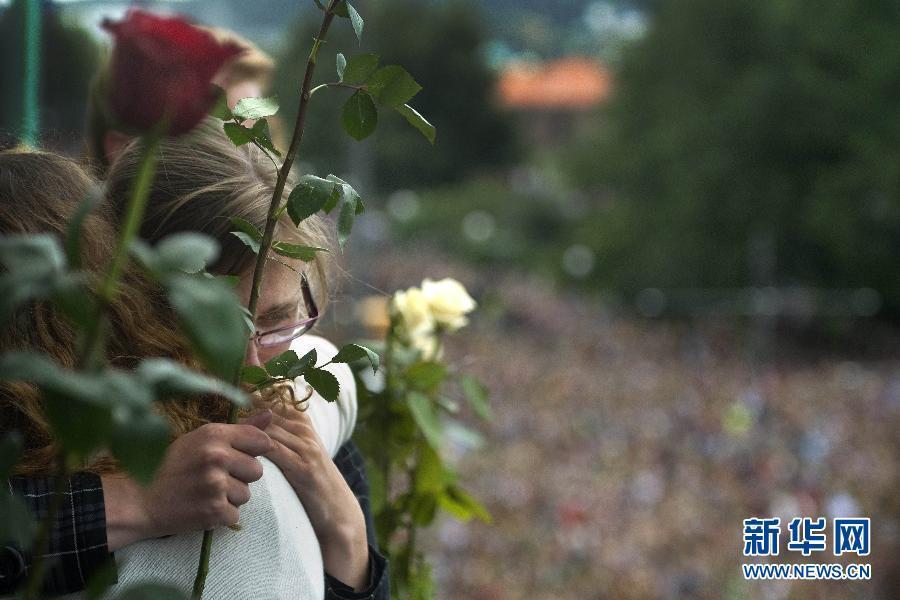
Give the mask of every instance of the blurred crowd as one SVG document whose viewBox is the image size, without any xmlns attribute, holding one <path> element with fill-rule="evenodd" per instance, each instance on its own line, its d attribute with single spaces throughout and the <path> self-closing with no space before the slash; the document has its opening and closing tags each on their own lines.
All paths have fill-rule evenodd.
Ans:
<svg viewBox="0 0 900 600">
<path fill-rule="evenodd" d="M 900 446 L 900 355 L 888 347 L 866 359 L 781 348 L 773 360 L 752 360 L 744 328 L 736 322 L 663 322 L 613 314 L 596 301 L 563 293 L 527 276 L 466 267 L 418 248 L 413 252 L 382 252 L 351 267 L 360 280 L 389 291 L 433 275 L 458 277 L 481 303 L 471 325 L 449 341 L 447 359 L 480 377 L 490 388 L 494 419 L 488 424 L 465 418 L 485 436 L 483 447 L 461 442 L 446 449 L 464 473 L 464 481 L 494 514 L 494 525 L 460 523 L 446 517 L 426 537 L 441 598 L 503 599 L 524 598 L 895 598 L 900 540 Z M 873 524 L 871 557 L 874 582 L 746 582 L 741 575 L 742 519 L 754 516 L 781 516 L 783 524 L 798 516 L 870 516 Z M 849 562 L 835 558 L 829 553 L 804 559 L 800 553 L 783 551 L 777 562 Z"/>
</svg>

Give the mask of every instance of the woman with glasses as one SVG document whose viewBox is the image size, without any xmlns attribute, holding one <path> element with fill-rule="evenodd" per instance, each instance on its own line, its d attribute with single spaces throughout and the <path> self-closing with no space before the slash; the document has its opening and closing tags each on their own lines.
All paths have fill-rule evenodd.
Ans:
<svg viewBox="0 0 900 600">
<path fill-rule="evenodd" d="M 386 561 L 378 552 L 366 499 L 358 499 L 332 458 L 350 439 L 356 421 L 356 388 L 348 365 L 336 364 L 326 367 L 341 383 L 338 401 L 327 402 L 300 379 L 286 392 L 288 401 L 271 403 L 271 423 L 263 429 L 273 439 L 273 449 L 258 460 L 263 464 L 263 478 L 249 485 L 250 498 L 240 511 L 240 530 L 217 529 L 206 591 L 206 597 L 301 598 L 341 597 L 387 597 Z M 222 131 L 221 122 L 211 119 L 189 135 L 163 141 L 140 236 L 151 244 L 177 232 L 202 232 L 219 241 L 220 253 L 209 269 L 212 274 L 238 276 L 237 292 L 243 303 L 248 302 L 256 256 L 232 231 L 231 217 L 241 217 L 263 231 L 275 183 L 273 163 L 251 144 L 236 148 Z M 246 356 L 247 364 L 261 364 L 291 348 L 301 355 L 315 347 L 320 365 L 338 352 L 331 342 L 309 333 L 327 304 L 332 255 L 320 251 L 310 263 L 282 257 L 269 261 L 261 286 L 255 328 Z M 145 540 L 118 550 L 119 586 L 151 576 L 186 587 L 192 582 L 202 531 L 156 540 Z M 112 164 L 107 181 L 107 195 L 114 212 L 123 211 L 140 165 L 140 149 L 133 144 Z M 331 247 L 329 231 L 323 219 L 314 215 L 295 227 L 286 214 L 277 223 L 274 239 L 308 246 Z M 285 185 L 285 200 L 293 185 Z M 208 415 L 212 420 L 221 420 L 221 415 Z"/>
<path fill-rule="evenodd" d="M 223 425 L 228 404 L 217 398 L 188 398 L 162 406 L 176 436 L 152 484 L 144 488 L 123 475 L 115 464 L 101 456 L 72 478 L 52 535 L 50 572 L 44 586 L 50 594 L 80 590 L 115 551 L 119 589 L 146 579 L 172 583 L 188 591 L 194 578 L 203 528 L 217 528 L 205 598 L 389 598 L 388 566 L 375 540 L 363 462 L 350 438 L 356 419 L 355 383 L 347 365 L 326 366 L 339 379 L 341 390 L 337 402 L 328 403 L 300 381 L 290 396 L 295 402 L 276 403 L 235 425 Z M 273 174 L 254 147 L 236 149 L 215 124 L 207 124 L 192 136 L 164 142 L 143 237 L 152 243 L 176 231 L 204 231 L 217 239 L 223 247 L 213 272 L 239 276 L 238 292 L 247 300 L 254 255 L 231 234 L 227 216 L 238 214 L 262 229 L 272 190 Z M 321 364 L 337 352 L 333 344 L 310 333 L 327 298 L 327 255 L 311 263 L 286 260 L 270 264 L 261 289 L 260 309 L 246 361 L 260 363 L 290 348 L 302 354 L 315 347 Z M 93 183 L 73 162 L 47 153 L 0 153 L 0 233 L 48 233 L 63 237 L 71 215 Z M 112 364 L 126 369 L 143 356 L 165 356 L 192 363 L 169 313 L 154 290 L 138 277 L 129 279 L 110 315 L 115 332 L 110 348 Z M 54 496 L 51 457 L 56 455 L 46 424 L 40 417 L 40 394 L 24 385 L 0 386 L 1 429 L 26 427 L 27 452 L 7 486 L 21 493 L 37 515 L 45 513 Z M 131 147 L 112 174 L 108 187 L 110 202 L 96 210 L 86 224 L 87 239 L 82 245 L 86 269 L 102 269 L 114 244 L 115 210 L 124 201 L 137 160 Z M 28 310 L 13 333 L 6 332 L 1 349 L 30 347 L 48 352 L 65 364 L 74 364 L 74 339 L 63 321 L 47 311 Z M 10 593 L 24 581 L 31 558 L 20 547 L 0 546 L 0 595 Z M 279 226 L 278 238 L 308 245 L 330 246 L 323 222 L 310 218 L 300 230 L 286 222 Z M 237 523 L 240 506 L 240 531 L 223 527 Z"/>
<path fill-rule="evenodd" d="M 352 375 L 344 364 L 327 367 L 341 381 L 342 393 L 335 404 L 303 391 L 298 407 L 275 405 L 234 425 L 221 424 L 228 407 L 222 398 L 200 397 L 168 401 L 158 407 L 171 423 L 175 438 L 149 487 L 135 484 L 105 455 L 91 457 L 60 494 L 53 483 L 54 461 L 59 452 L 43 413 L 42 396 L 35 387 L 16 382 L 0 381 L 0 437 L 14 429 L 23 436 L 26 450 L 6 486 L 18 492 L 40 518 L 58 494 L 64 497 L 50 540 L 46 592 L 58 593 L 82 590 L 93 575 L 103 570 L 112 551 L 119 568 L 119 588 L 146 579 L 173 583 L 189 590 L 196 567 L 202 528 L 217 528 L 212 570 L 205 598 L 388 598 L 387 564 L 378 552 L 372 531 L 364 469 L 349 439 L 355 420 L 355 390 Z M 0 152 L 0 235 L 41 233 L 63 238 L 73 213 L 95 184 L 73 161 L 49 153 L 23 150 Z M 107 355 L 114 367 L 129 369 L 142 357 L 163 356 L 194 366 L 192 357 L 157 289 L 136 273 L 128 272 L 109 313 L 112 332 Z M 301 352 L 314 347 L 324 362 L 337 350 L 323 338 L 307 334 L 320 315 L 314 285 L 307 276 L 283 267 L 265 282 L 260 316 L 247 359 L 255 362 L 291 347 Z M 77 346 L 69 323 L 47 303 L 35 302 L 20 309 L 3 327 L 0 352 L 16 349 L 40 350 L 69 368 L 77 362 Z M 87 219 L 80 254 L 85 269 L 92 273 L 104 268 L 115 245 L 115 218 L 110 204 L 99 206 Z M 11 594 L 25 579 L 30 559 L 25 548 L 0 544 L 0 596 Z M 234 146 L 203 143 L 200 139 L 197 150 L 223 153 L 223 162 Z M 242 504 L 240 532 L 222 526 L 236 524 Z"/>
</svg>

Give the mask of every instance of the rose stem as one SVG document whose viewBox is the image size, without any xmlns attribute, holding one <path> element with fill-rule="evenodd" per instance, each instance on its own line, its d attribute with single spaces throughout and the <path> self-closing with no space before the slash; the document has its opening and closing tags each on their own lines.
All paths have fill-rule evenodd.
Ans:
<svg viewBox="0 0 900 600">
<path fill-rule="evenodd" d="M 255 319 L 260 287 L 268 252 L 271 247 L 280 203 L 288 175 L 295 159 L 303 133 L 307 109 L 309 102 L 312 77 L 315 69 L 318 51 L 334 17 L 333 9 L 336 0 L 331 0 L 325 12 L 321 26 L 309 55 L 302 87 L 297 116 L 290 144 L 283 163 L 279 170 L 267 218 L 265 230 L 261 241 L 254 272 L 248 308 L 251 320 Z M 201 554 L 192 594 L 192 598 L 199 600 L 202 596 L 209 567 L 213 530 L 205 530 L 201 547 Z M 227 423 L 234 423 L 237 418 L 237 405 L 232 405 L 229 410 Z M 239 386 L 241 379 L 241 369 L 237 369 L 233 383 Z"/>
</svg>

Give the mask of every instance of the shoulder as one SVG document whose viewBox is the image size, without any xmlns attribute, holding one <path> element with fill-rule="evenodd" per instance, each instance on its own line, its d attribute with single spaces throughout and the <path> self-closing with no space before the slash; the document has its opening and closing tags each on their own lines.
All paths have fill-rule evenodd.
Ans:
<svg viewBox="0 0 900 600">
<path fill-rule="evenodd" d="M 296 340 L 302 345 L 303 345 L 317 349 L 317 354 L 319 358 L 327 357 L 329 359 L 335 355 L 338 351 L 338 348 L 329 340 L 321 336 L 307 333 Z"/>
</svg>

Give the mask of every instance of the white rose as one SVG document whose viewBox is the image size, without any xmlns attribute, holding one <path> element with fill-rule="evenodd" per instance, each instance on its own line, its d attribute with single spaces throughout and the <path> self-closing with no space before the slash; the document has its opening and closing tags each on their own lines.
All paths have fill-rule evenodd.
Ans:
<svg viewBox="0 0 900 600">
<path fill-rule="evenodd" d="M 394 294 L 393 301 L 393 307 L 400 316 L 410 337 L 433 331 L 435 323 L 430 307 L 423 293 L 419 288 L 412 287 L 405 291 L 399 291 Z"/>
<path fill-rule="evenodd" d="M 468 321 L 465 315 L 473 310 L 477 306 L 475 302 L 459 282 L 451 278 L 446 278 L 439 281 L 435 281 L 426 278 L 422 284 L 421 292 L 429 307 L 434 320 L 448 331 L 453 332 L 466 325 Z"/>
<path fill-rule="evenodd" d="M 443 356 L 443 345 L 438 344 L 438 339 L 432 330 L 421 329 L 413 332 L 410 336 L 410 346 L 420 352 L 422 360 L 441 360 Z"/>
</svg>

